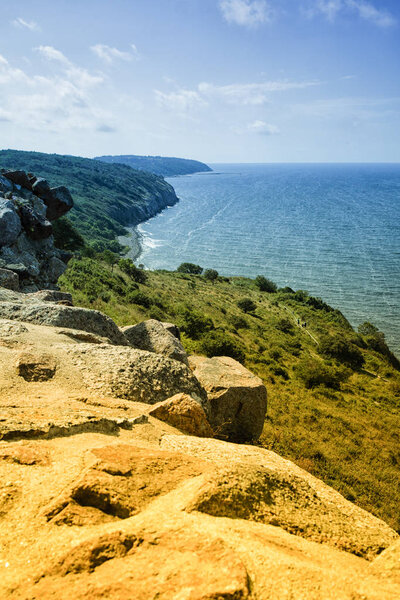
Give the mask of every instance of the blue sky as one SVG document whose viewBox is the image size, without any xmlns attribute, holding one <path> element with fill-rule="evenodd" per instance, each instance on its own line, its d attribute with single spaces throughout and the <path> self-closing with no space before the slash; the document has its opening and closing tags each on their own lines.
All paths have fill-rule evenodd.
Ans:
<svg viewBox="0 0 400 600">
<path fill-rule="evenodd" d="M 394 0 L 99 0 L 0 0 L 0 147 L 89 156 L 104 154 L 155 154 L 196 158 L 208 162 L 400 162 L 400 1 Z"/>
</svg>

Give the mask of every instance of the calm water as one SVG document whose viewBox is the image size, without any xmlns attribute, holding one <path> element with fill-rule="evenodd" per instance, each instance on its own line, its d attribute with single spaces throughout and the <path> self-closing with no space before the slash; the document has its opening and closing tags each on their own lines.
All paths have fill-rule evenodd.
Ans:
<svg viewBox="0 0 400 600">
<path fill-rule="evenodd" d="M 143 252 L 139 260 L 151 269 L 175 269 L 182 261 L 194 262 L 206 268 L 216 268 L 221 274 L 252 276 L 263 274 L 280 285 L 306 290 L 340 309 L 355 326 L 369 319 L 384 332 L 392 349 L 400 356 L 400 165 L 382 165 L 212 165 L 215 172 L 168 179 L 181 199 L 180 203 L 140 226 L 143 237 Z"/>
</svg>

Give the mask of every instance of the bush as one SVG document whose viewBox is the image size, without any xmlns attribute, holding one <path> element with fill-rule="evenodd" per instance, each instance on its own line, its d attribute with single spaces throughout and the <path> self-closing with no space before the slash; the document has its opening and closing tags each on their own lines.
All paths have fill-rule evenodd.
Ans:
<svg viewBox="0 0 400 600">
<path fill-rule="evenodd" d="M 237 305 L 243 312 L 248 313 L 254 312 L 256 308 L 256 304 L 249 298 L 243 298 L 237 302 Z"/>
<path fill-rule="evenodd" d="M 181 273 L 190 274 L 200 275 L 203 271 L 203 268 L 198 265 L 191 263 L 190 263 L 184 262 L 186 263 L 182 263 L 177 269 L 177 272 Z"/>
<path fill-rule="evenodd" d="M 364 363 L 364 358 L 359 348 L 344 338 L 342 337 L 326 335 L 320 338 L 320 343 L 318 348 L 318 352 L 325 357 L 336 359 L 338 361 L 349 365 L 354 369 L 360 369 Z"/>
<path fill-rule="evenodd" d="M 129 259 L 120 259 L 118 263 L 119 268 L 137 283 L 145 283 L 147 280 L 147 274 L 142 270 L 135 266 L 132 260 L 128 258 Z"/>
<path fill-rule="evenodd" d="M 190 310 L 185 310 L 182 316 L 182 320 L 180 324 L 181 329 L 191 338 L 195 340 L 200 338 L 203 334 L 213 329 L 214 327 L 212 320 L 210 318 L 199 312 Z"/>
<path fill-rule="evenodd" d="M 327 387 L 336 389 L 340 388 L 340 383 L 346 380 L 350 375 L 349 369 L 337 369 L 324 364 L 320 361 L 308 358 L 303 360 L 295 367 L 294 371 L 298 379 L 302 381 L 308 390 L 320 385 L 324 385 Z"/>
<path fill-rule="evenodd" d="M 255 280 L 255 283 L 257 287 L 258 287 L 260 291 L 265 292 L 275 293 L 277 290 L 277 285 L 273 282 L 265 277 L 261 275 L 258 275 Z"/>
<path fill-rule="evenodd" d="M 285 333 L 291 333 L 293 330 L 293 324 L 290 320 L 289 318 L 283 317 L 276 322 L 276 328 L 281 331 Z"/>
<path fill-rule="evenodd" d="M 204 272 L 203 276 L 206 280 L 210 281 L 214 281 L 219 278 L 217 277 L 219 276 L 218 271 L 217 271 L 213 269 L 206 269 Z"/>
<path fill-rule="evenodd" d="M 240 316 L 233 315 L 230 319 L 231 324 L 232 324 L 235 329 L 246 329 L 250 328 L 248 323 L 244 317 Z"/>
<path fill-rule="evenodd" d="M 243 350 L 237 343 L 237 342 L 221 331 L 210 331 L 201 339 L 200 349 L 207 357 L 220 356 L 228 356 L 240 362 L 243 362 L 245 357 Z"/>
<path fill-rule="evenodd" d="M 142 292 L 138 290 L 139 291 L 134 291 L 127 294 L 126 298 L 129 303 L 131 303 L 139 305 L 145 308 L 149 308 L 153 304 L 153 300 L 149 296 Z"/>
</svg>

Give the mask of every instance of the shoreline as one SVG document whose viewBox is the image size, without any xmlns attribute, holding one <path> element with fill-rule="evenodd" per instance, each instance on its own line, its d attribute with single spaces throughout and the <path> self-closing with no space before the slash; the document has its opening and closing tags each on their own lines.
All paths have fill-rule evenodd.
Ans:
<svg viewBox="0 0 400 600">
<path fill-rule="evenodd" d="M 134 262 L 138 260 L 143 251 L 142 242 L 143 236 L 138 230 L 138 225 L 134 225 L 125 227 L 129 234 L 122 236 L 118 236 L 117 239 L 121 245 L 129 247 L 129 249 L 123 258 L 130 258 Z"/>
</svg>

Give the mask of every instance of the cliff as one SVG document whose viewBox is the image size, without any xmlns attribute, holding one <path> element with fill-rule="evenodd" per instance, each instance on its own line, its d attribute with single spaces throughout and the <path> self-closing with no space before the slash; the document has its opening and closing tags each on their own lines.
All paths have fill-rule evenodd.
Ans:
<svg viewBox="0 0 400 600">
<path fill-rule="evenodd" d="M 200 172 L 208 172 L 212 170 L 207 164 L 194 160 L 170 157 L 152 156 L 126 155 L 120 155 L 114 156 L 108 155 L 104 156 L 95 157 L 95 160 L 111 164 L 120 163 L 127 165 L 133 168 L 146 171 L 166 177 L 170 177 L 180 175 L 185 175 Z"/>
<path fill-rule="evenodd" d="M 162 177 L 142 171 L 135 171 L 131 167 L 120 164 L 107 164 L 79 157 L 9 150 L 2 150 L 0 154 L 0 167 L 8 169 L 20 169 L 37 173 L 48 180 L 51 186 L 67 186 L 74 198 L 74 206 L 68 217 L 81 234 L 99 251 L 106 248 L 116 251 L 120 249 L 116 236 L 125 234 L 124 226 L 134 225 L 153 216 L 168 206 L 174 205 L 178 200 L 173 188 Z"/>
</svg>

